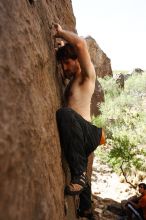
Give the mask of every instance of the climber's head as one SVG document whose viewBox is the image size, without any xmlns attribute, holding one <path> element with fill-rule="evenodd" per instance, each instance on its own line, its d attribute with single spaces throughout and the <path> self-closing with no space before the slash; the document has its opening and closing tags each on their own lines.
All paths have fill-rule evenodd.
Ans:
<svg viewBox="0 0 146 220">
<path fill-rule="evenodd" d="M 64 61 L 68 59 L 71 59 L 76 60 L 77 58 L 77 54 L 75 49 L 73 45 L 68 43 L 67 43 L 63 46 L 59 47 L 56 53 L 57 60 L 60 62 Z"/>
<path fill-rule="evenodd" d="M 75 49 L 74 46 L 68 43 L 63 46 L 58 48 L 57 52 L 56 53 L 57 62 L 58 60 L 61 64 L 63 69 L 64 77 L 68 79 L 72 79 L 70 78 L 75 75 L 78 71 L 79 67 L 79 64 L 77 54 Z"/>
</svg>

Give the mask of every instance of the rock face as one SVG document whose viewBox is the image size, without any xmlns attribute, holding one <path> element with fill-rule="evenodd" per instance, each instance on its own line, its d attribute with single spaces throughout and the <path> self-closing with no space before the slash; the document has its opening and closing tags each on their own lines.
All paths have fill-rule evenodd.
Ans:
<svg viewBox="0 0 146 220">
<path fill-rule="evenodd" d="M 46 220 L 50 219 L 57 220 L 64 220 L 64 178 L 61 160 L 61 152 L 58 135 L 55 116 L 56 109 L 60 106 L 61 94 L 56 67 L 54 44 L 53 35 L 51 27 L 53 22 L 58 22 L 65 28 L 74 31 L 75 21 L 70 0 L 61 1 L 43 0 L 21 0 L 15 0 L 11 1 L 7 0 L 1 0 L 0 5 L 0 95 L 0 113 L 1 117 L 0 122 L 0 220 L 14 220 L 18 219 L 25 220 Z"/>
<path fill-rule="evenodd" d="M 86 40 L 91 57 L 93 64 L 94 64 L 97 76 L 102 78 L 106 76 L 112 76 L 112 72 L 110 60 L 106 55 L 100 48 L 99 46 L 93 38 L 89 36 L 89 37 L 86 38 Z"/>
<path fill-rule="evenodd" d="M 56 123 L 55 112 L 61 106 L 62 88 L 61 78 L 58 73 L 60 70 L 56 64 L 54 48 L 55 44 L 52 31 L 52 22 L 59 22 L 65 28 L 75 32 L 75 21 L 70 0 L 59 1 L 45 0 L 15 0 L 11 1 L 7 0 L 1 0 L 0 5 L 0 95 L 0 113 L 1 117 L 0 122 L 0 220 L 46 220 L 50 219 L 57 220 L 64 220 L 64 184 L 66 180 L 62 167 L 61 152 Z M 69 197 L 68 202 L 69 209 L 65 220 L 76 220 L 73 200 Z M 108 75 L 110 71 L 107 67 L 102 71 L 105 61 L 100 62 L 103 55 L 98 54 L 100 63 L 96 67 L 98 76 Z"/>
</svg>

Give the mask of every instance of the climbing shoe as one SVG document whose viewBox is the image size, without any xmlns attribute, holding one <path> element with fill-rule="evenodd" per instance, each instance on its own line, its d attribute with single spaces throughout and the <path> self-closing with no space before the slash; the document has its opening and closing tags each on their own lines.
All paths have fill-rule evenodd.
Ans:
<svg viewBox="0 0 146 220">
<path fill-rule="evenodd" d="M 87 177 L 85 171 L 82 175 L 78 176 L 74 176 L 71 181 L 69 185 L 65 187 L 65 193 L 66 195 L 70 195 L 74 196 L 75 195 L 79 195 L 84 189 L 87 185 Z"/>
</svg>

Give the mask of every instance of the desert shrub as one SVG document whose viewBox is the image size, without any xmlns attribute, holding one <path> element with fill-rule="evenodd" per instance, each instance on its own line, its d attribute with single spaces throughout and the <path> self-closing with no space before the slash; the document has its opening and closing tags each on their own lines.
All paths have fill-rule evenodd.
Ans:
<svg viewBox="0 0 146 220">
<path fill-rule="evenodd" d="M 146 168 L 145 160 L 146 152 L 144 147 L 142 147 L 146 142 L 146 112 L 144 109 L 143 103 L 146 98 L 146 73 L 132 76 L 125 81 L 125 86 L 124 90 L 120 90 L 115 82 L 113 78 L 98 79 L 100 82 L 105 92 L 105 103 L 101 104 L 100 110 L 102 114 L 99 116 L 93 118 L 93 123 L 104 128 L 106 132 L 107 140 L 107 146 L 105 151 L 102 147 L 97 148 L 96 154 L 103 160 L 109 163 L 112 168 L 117 172 L 121 172 L 121 169 L 128 174 L 133 167 L 139 170 L 145 170 Z"/>
</svg>

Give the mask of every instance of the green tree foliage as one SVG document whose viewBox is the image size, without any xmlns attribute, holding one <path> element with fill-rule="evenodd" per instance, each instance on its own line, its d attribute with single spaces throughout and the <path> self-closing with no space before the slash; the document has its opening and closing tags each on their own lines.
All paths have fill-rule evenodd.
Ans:
<svg viewBox="0 0 146 220">
<path fill-rule="evenodd" d="M 99 79 L 100 82 L 104 90 L 105 96 L 105 103 L 101 104 L 100 108 L 102 113 L 99 117 L 93 118 L 93 123 L 104 128 L 106 132 L 107 140 L 106 153 L 102 147 L 99 147 L 96 152 L 100 158 L 109 163 L 113 169 L 118 172 L 123 171 L 127 173 L 130 173 L 131 168 L 134 167 L 139 170 L 145 170 L 146 168 L 145 160 L 146 152 L 146 108 L 146 89 L 146 72 L 141 75 L 134 75 L 130 77 L 125 81 L 125 85 L 124 90 L 120 89 L 113 78 L 109 78 Z"/>
</svg>

